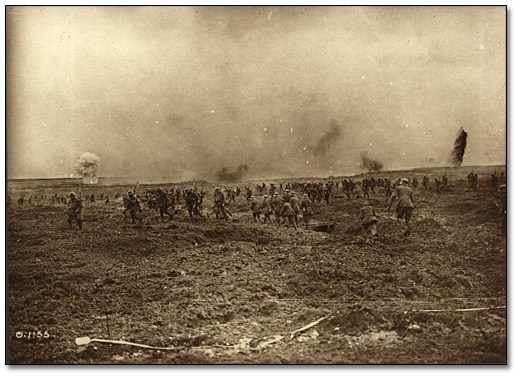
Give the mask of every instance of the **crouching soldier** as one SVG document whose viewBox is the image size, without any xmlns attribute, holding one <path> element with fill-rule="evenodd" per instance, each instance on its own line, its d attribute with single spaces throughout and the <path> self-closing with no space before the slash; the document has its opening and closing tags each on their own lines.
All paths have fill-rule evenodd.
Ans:
<svg viewBox="0 0 522 380">
<path fill-rule="evenodd" d="M 378 235 L 377 230 L 377 221 L 376 214 L 373 208 L 370 200 L 368 200 L 365 205 L 365 206 L 360 209 L 360 214 L 359 218 L 361 219 L 362 226 L 366 236 L 366 243 L 369 243 L 371 238 Z"/>
<path fill-rule="evenodd" d="M 69 195 L 69 200 L 67 204 L 68 222 L 70 229 L 72 229 L 72 224 L 75 220 L 78 226 L 80 230 L 82 230 L 83 214 L 83 209 L 82 200 L 77 198 L 75 192 L 71 192 Z"/>
</svg>

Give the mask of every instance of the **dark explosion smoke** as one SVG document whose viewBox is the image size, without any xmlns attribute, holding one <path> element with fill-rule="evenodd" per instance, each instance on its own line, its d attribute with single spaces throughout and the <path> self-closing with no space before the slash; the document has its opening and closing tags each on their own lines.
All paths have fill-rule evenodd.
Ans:
<svg viewBox="0 0 522 380">
<path fill-rule="evenodd" d="M 451 161 L 454 166 L 459 166 L 462 164 L 465 151 L 467 138 L 467 133 L 462 129 L 464 128 L 460 128 L 456 139 L 454 143 L 454 147 L 452 153 Z"/>
<path fill-rule="evenodd" d="M 362 162 L 361 164 L 362 168 L 366 169 L 370 172 L 374 172 L 379 171 L 383 168 L 384 165 L 380 162 L 376 160 L 369 157 L 367 152 L 363 152 L 361 154 L 361 158 Z"/>
<path fill-rule="evenodd" d="M 216 174 L 219 180 L 224 181 L 233 181 L 240 180 L 248 171 L 248 165 L 244 164 L 240 164 L 237 170 L 233 172 L 229 172 L 227 168 L 225 167 L 224 167 L 219 171 Z"/>
<path fill-rule="evenodd" d="M 326 154 L 333 144 L 341 135 L 341 129 L 335 120 L 331 120 L 329 124 L 329 128 L 327 132 L 322 136 L 320 138 L 316 144 L 312 148 L 312 152 L 314 156 L 322 156 Z"/>
</svg>

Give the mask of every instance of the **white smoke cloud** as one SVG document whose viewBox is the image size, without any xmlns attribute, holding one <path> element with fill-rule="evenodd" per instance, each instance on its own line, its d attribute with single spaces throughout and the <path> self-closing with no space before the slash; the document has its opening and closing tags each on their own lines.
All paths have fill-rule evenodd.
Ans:
<svg viewBox="0 0 522 380">
<path fill-rule="evenodd" d="M 78 174 L 82 175 L 84 183 L 90 184 L 94 184 L 98 182 L 97 174 L 97 170 L 99 165 L 100 158 L 94 154 L 89 152 L 80 152 L 77 159 L 75 168 Z"/>
</svg>

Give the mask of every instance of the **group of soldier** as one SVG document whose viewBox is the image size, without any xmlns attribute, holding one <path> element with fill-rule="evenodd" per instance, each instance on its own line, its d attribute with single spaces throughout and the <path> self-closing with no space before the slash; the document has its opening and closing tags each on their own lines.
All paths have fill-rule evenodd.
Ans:
<svg viewBox="0 0 522 380">
<path fill-rule="evenodd" d="M 370 193 L 376 194 L 376 187 L 384 188 L 384 196 L 388 199 L 388 210 L 397 198 L 397 219 L 404 224 L 403 235 L 410 235 L 410 222 L 413 211 L 413 189 L 418 188 L 419 182 L 415 176 L 410 180 L 404 178 L 393 181 L 386 177 L 375 179 L 371 177 L 355 181 L 351 178 L 336 182 L 293 182 L 279 185 L 262 183 L 255 186 L 258 195 L 254 196 L 254 191 L 249 185 L 245 186 L 245 194 L 254 222 L 291 227 L 297 230 L 300 226 L 300 214 L 304 223 L 304 228 L 309 229 L 311 219 L 314 214 L 314 205 L 323 201 L 328 204 L 331 196 L 335 189 L 340 189 L 349 201 L 353 197 L 369 200 L 360 211 L 360 219 L 368 240 L 377 235 L 375 211 L 373 210 Z M 142 200 L 136 193 L 136 187 L 123 195 L 123 216 L 129 215 L 133 224 L 142 222 L 143 218 L 139 216 L 142 202 L 158 213 L 161 220 L 167 215 L 171 221 L 178 211 L 174 206 L 184 203 L 191 219 L 196 216 L 202 219 L 209 218 L 209 213 L 203 211 L 204 190 L 199 190 L 194 186 L 183 190 L 171 188 L 167 190 L 160 188 L 146 189 Z M 83 225 L 83 207 L 81 197 L 77 197 L 73 191 L 66 196 L 56 194 L 50 197 L 43 195 L 40 199 L 35 196 L 25 200 L 22 195 L 18 200 L 19 205 L 35 200 L 61 203 L 67 198 L 67 210 L 69 228 L 73 228 L 74 222 L 81 230 Z M 213 212 L 216 219 L 231 220 L 232 214 L 226 206 L 235 202 L 242 192 L 240 187 L 215 187 L 213 199 L 214 203 Z M 448 186 L 448 178 L 444 174 L 440 179 L 434 178 L 436 194 L 441 194 L 441 190 Z M 491 178 L 491 186 L 496 189 L 500 182 L 505 182 L 504 174 L 492 173 Z M 470 187 L 476 190 L 478 175 L 472 171 L 467 178 Z M 506 185 L 501 185 L 498 189 L 503 196 L 503 212 L 506 213 Z M 425 174 L 422 179 L 422 185 L 425 190 L 430 180 Z M 100 199 L 105 199 L 105 204 L 109 203 L 109 195 L 99 194 Z M 86 201 L 95 202 L 95 196 L 92 194 L 85 197 Z M 12 201 L 8 195 L 8 205 Z M 121 198 L 118 192 L 114 197 Z M 302 194 L 300 200 L 296 194 Z M 355 191 L 359 187 L 361 191 Z"/>
</svg>

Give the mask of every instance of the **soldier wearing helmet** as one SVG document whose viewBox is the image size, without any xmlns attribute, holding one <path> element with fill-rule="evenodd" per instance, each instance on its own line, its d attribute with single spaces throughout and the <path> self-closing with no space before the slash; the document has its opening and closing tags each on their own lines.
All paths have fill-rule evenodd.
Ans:
<svg viewBox="0 0 522 380">
<path fill-rule="evenodd" d="M 272 223 L 272 222 L 270 218 L 272 211 L 271 202 L 269 198 L 269 195 L 265 194 L 263 200 L 261 204 L 261 210 L 264 214 L 264 218 L 263 222 L 266 224 L 268 221 L 271 225 Z"/>
<path fill-rule="evenodd" d="M 280 197 L 279 196 L 279 192 L 275 192 L 273 197 L 271 200 L 271 207 L 275 215 L 275 219 L 278 224 L 282 223 L 281 222 L 281 209 L 282 201 Z"/>
<path fill-rule="evenodd" d="M 134 191 L 130 190 L 127 192 L 128 198 L 127 196 L 124 200 L 124 204 L 125 210 L 124 208 L 123 214 L 126 215 L 126 212 L 129 211 L 131 216 L 132 223 L 135 224 L 135 220 L 137 219 L 140 223 L 143 222 L 141 218 L 137 216 L 137 212 L 140 210 L 140 206 L 139 201 L 135 195 Z"/>
<path fill-rule="evenodd" d="M 299 209 L 299 201 L 294 191 L 291 191 L 290 195 L 289 202 L 294 212 L 294 219 L 296 227 L 299 227 L 298 219 Z"/>
<path fill-rule="evenodd" d="M 303 211 L 303 218 L 305 223 L 305 227 L 308 231 L 309 220 L 310 221 L 312 214 L 313 216 L 312 203 L 307 194 L 303 194 L 303 199 L 301 203 L 301 208 Z"/>
<path fill-rule="evenodd" d="M 214 211 L 217 219 L 223 219 L 228 220 L 227 210 L 225 208 L 225 197 L 220 188 L 221 187 L 216 187 L 214 193 Z"/>
<path fill-rule="evenodd" d="M 72 229 L 72 224 L 75 220 L 80 230 L 82 230 L 83 216 L 83 209 L 82 200 L 77 198 L 75 192 L 69 192 L 69 199 L 67 204 L 68 222 L 70 229 Z"/>
<path fill-rule="evenodd" d="M 412 216 L 414 205 L 413 194 L 413 190 L 408 186 L 409 182 L 408 179 L 401 179 L 401 184 L 396 187 L 389 201 L 388 206 L 389 211 L 393 202 L 397 197 L 398 203 L 396 209 L 397 215 L 397 219 L 401 224 L 403 219 L 405 224 L 405 228 L 403 231 L 403 235 L 406 236 L 410 234 L 410 221 Z"/>
</svg>

